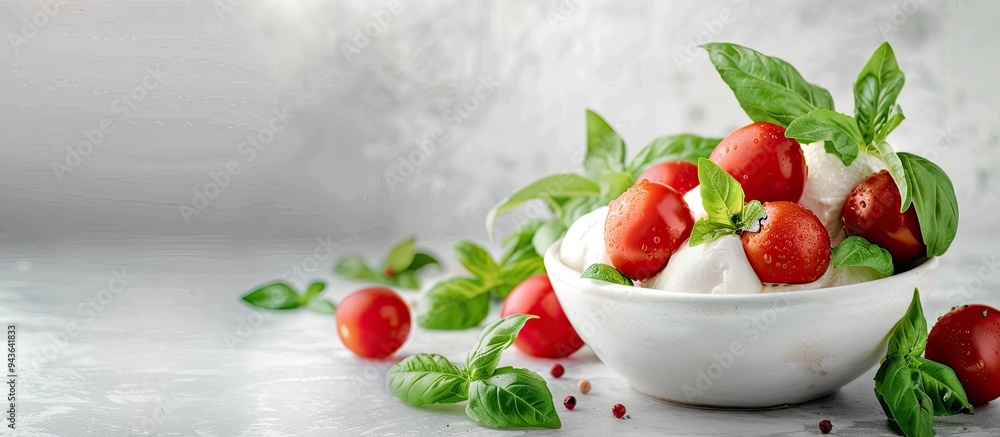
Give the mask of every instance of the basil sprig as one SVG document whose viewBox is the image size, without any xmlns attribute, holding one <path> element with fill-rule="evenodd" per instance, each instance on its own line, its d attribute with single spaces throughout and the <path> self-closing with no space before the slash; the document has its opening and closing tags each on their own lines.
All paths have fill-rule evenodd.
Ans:
<svg viewBox="0 0 1000 437">
<path fill-rule="evenodd" d="M 487 230 L 492 240 L 496 220 L 501 215 L 529 201 L 543 200 L 551 212 L 551 217 L 534 226 L 530 232 L 536 254 L 541 255 L 554 242 L 561 237 L 577 218 L 599 207 L 604 206 L 627 190 L 641 173 L 651 165 L 670 160 L 686 160 L 694 163 L 699 158 L 709 156 L 721 139 L 685 134 L 661 137 L 654 140 L 637 154 L 631 161 L 626 162 L 626 143 L 608 122 L 594 111 L 586 110 L 587 149 L 584 158 L 584 175 L 569 173 L 548 176 L 519 189 L 495 206 L 489 213 L 486 220 Z"/>
<path fill-rule="evenodd" d="M 713 241 L 726 235 L 738 234 L 745 231 L 754 232 L 760 231 L 761 223 L 766 217 L 766 212 L 762 204 L 756 200 L 746 203 L 742 186 L 730 175 L 715 163 L 702 157 L 698 163 L 698 174 L 701 187 L 700 191 L 704 208 L 707 213 L 707 217 L 697 220 L 693 226 L 689 242 L 690 247 Z"/>
<path fill-rule="evenodd" d="M 850 267 L 861 267 L 868 268 L 877 273 L 876 279 L 888 277 L 894 273 L 894 266 L 891 255 L 887 250 L 873 243 L 860 236 L 850 236 L 832 249 L 832 261 L 835 268 Z"/>
<path fill-rule="evenodd" d="M 422 269 L 431 265 L 440 265 L 439 261 L 429 254 L 415 250 L 415 238 L 409 238 L 392 247 L 381 264 L 379 269 L 372 269 L 360 255 L 350 255 L 343 257 L 337 261 L 334 267 L 334 273 L 342 277 L 353 280 L 392 286 L 405 289 L 416 289 L 420 287 L 417 273 Z"/>
<path fill-rule="evenodd" d="M 606 264 L 596 263 L 586 268 L 580 278 L 588 279 L 592 279 L 616 284 L 633 286 L 633 281 L 618 270 L 612 266 Z"/>
<path fill-rule="evenodd" d="M 927 325 L 919 298 L 919 291 L 915 289 L 912 301 L 907 312 L 891 331 L 886 356 L 875 376 L 875 394 L 887 417 L 895 422 L 906 436 L 934 436 L 933 417 L 951 415 L 960 413 L 973 414 L 973 408 L 954 370 L 947 366 L 921 357 L 927 342 Z"/>
<path fill-rule="evenodd" d="M 454 403 L 468 400 L 466 411 L 468 417 L 485 426 L 496 428 L 544 428 L 557 429 L 561 427 L 561 421 L 556 411 L 550 390 L 542 377 L 530 370 L 510 367 L 497 368 L 502 352 L 511 346 L 525 323 L 534 316 L 521 314 L 508 316 L 489 325 L 483 332 L 473 350 L 469 352 L 464 367 L 455 365 L 442 356 L 434 354 L 418 354 L 410 357 L 389 369 L 387 379 L 389 391 L 407 404 L 419 407 L 439 403 Z"/>
<path fill-rule="evenodd" d="M 326 314 L 334 314 L 337 306 L 331 301 L 318 298 L 327 285 L 323 282 L 314 282 L 301 294 L 297 292 L 288 284 L 284 282 L 275 282 L 257 288 L 243 296 L 242 299 L 249 304 L 260 308 L 285 310 L 305 307 L 313 311 Z"/>
<path fill-rule="evenodd" d="M 532 240 L 538 238 L 536 222 L 528 222 L 529 226 L 511 233 L 505 241 L 503 254 L 498 263 L 484 247 L 469 241 L 461 241 L 454 246 L 455 255 L 471 276 L 454 277 L 436 283 L 419 302 L 417 319 L 420 326 L 430 329 L 464 329 L 477 326 L 485 319 L 489 311 L 491 295 L 501 299 L 505 298 L 516 285 L 531 276 L 544 272 L 543 259 L 535 253 Z M 535 235 L 529 235 L 531 231 L 535 231 Z"/>
</svg>

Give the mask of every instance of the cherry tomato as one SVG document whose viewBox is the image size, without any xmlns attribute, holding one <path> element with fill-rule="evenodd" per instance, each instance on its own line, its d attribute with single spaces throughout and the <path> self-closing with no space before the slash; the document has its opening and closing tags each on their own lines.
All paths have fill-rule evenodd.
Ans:
<svg viewBox="0 0 1000 437">
<path fill-rule="evenodd" d="M 984 305 L 965 305 L 955 308 L 939 319 L 929 334 L 925 354 L 926 358 L 949 366 L 955 371 L 965 390 L 970 403 L 974 405 L 984 404 L 1000 397 L 1000 310 Z"/>
<path fill-rule="evenodd" d="M 900 214 L 901 202 L 901 195 L 895 182 L 885 169 L 868 177 L 852 190 L 847 199 L 842 215 L 842 224 L 847 235 L 852 236 L 858 235 L 886 249 L 892 255 L 894 263 L 898 266 L 905 266 L 924 256 L 926 252 L 926 247 L 923 242 L 916 211 L 912 205 L 904 212 Z"/>
<path fill-rule="evenodd" d="M 531 277 L 523 281 L 513 289 L 506 299 L 501 312 L 502 317 L 514 314 L 532 314 L 540 317 L 526 322 L 514 343 L 517 348 L 528 355 L 545 358 L 560 358 L 567 357 L 581 348 L 584 344 L 570 323 L 559 303 L 547 274 L 543 273 Z"/>
<path fill-rule="evenodd" d="M 411 327 L 411 318 L 410 311 L 403 299 L 390 289 L 382 287 L 370 287 L 354 292 L 340 302 L 335 313 L 338 334 L 345 346 L 360 357 L 381 359 L 388 357 L 401 347 L 407 338 Z"/>
<path fill-rule="evenodd" d="M 747 201 L 756 200 L 763 202 L 780 201 L 798 202 L 803 192 L 807 176 L 807 168 L 803 151 L 798 142 L 784 136 L 785 129 L 781 126 L 765 122 L 758 122 L 743 127 L 735 131 L 721 141 L 711 154 L 710 159 L 724 169 L 742 185 Z"/>
<path fill-rule="evenodd" d="M 808 283 L 818 280 L 828 269 L 831 259 L 831 242 L 825 227 L 811 211 L 795 203 L 789 202 L 769 202 L 764 204 L 767 215 L 759 232 L 744 232 L 741 238 L 744 250 L 751 265 L 761 281 L 777 283 Z"/>
<path fill-rule="evenodd" d="M 699 185 L 698 171 L 698 167 L 691 162 L 680 160 L 659 163 L 649 167 L 637 178 L 638 182 L 644 179 L 664 184 L 673 188 L 682 195 Z"/>
<path fill-rule="evenodd" d="M 605 236 L 608 254 L 612 264 L 626 276 L 634 280 L 644 281 L 655 275 L 665 267 L 671 255 L 689 238 L 694 220 L 688 205 L 677 191 L 666 185 L 646 180 L 641 180 L 612 202 L 605 224 Z"/>
</svg>

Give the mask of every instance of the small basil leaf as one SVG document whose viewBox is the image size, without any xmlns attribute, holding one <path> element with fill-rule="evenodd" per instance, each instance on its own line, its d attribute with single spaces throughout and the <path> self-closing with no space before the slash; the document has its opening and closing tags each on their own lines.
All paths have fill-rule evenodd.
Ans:
<svg viewBox="0 0 1000 437">
<path fill-rule="evenodd" d="M 440 262 L 435 258 L 431 255 L 426 253 L 420 252 L 415 253 L 412 263 L 405 271 L 410 271 L 415 272 L 427 266 L 432 265 L 436 265 L 440 266 Z"/>
<path fill-rule="evenodd" d="M 338 275 L 348 279 L 359 280 L 370 280 L 378 275 L 368 267 L 363 258 L 357 255 L 350 255 L 339 259 L 334 268 L 334 272 Z"/>
<path fill-rule="evenodd" d="M 857 158 L 859 151 L 864 149 L 867 144 L 864 140 L 856 122 L 853 117 L 825 109 L 816 109 L 796 119 L 790 123 L 785 133 L 787 137 L 795 139 L 801 143 L 809 143 L 819 141 L 825 141 L 833 145 L 836 154 L 841 160 L 845 166 L 849 166 Z"/>
<path fill-rule="evenodd" d="M 727 235 L 731 235 L 737 232 L 736 226 L 732 224 L 724 224 L 712 222 L 702 218 L 695 222 L 689 238 L 689 246 L 693 247 L 710 242 Z"/>
<path fill-rule="evenodd" d="M 883 142 L 888 136 L 905 118 L 901 108 L 899 105 L 895 105 L 890 112 L 887 120 L 875 134 L 873 141 L 876 143 Z"/>
<path fill-rule="evenodd" d="M 536 252 L 532 244 L 532 240 L 537 229 L 545 223 L 545 220 L 535 219 L 530 219 L 521 223 L 504 238 L 500 264 L 505 265 L 519 261 L 528 258 L 533 258 L 539 256 Z M 584 198 L 575 198 L 578 199 L 586 199 Z"/>
<path fill-rule="evenodd" d="M 762 203 L 757 200 L 752 200 L 744 205 L 743 209 L 740 215 L 740 221 L 737 226 L 738 230 L 742 232 L 760 232 L 763 226 L 763 222 L 767 217 L 767 213 Z"/>
<path fill-rule="evenodd" d="M 538 374 L 528 370 L 508 367 L 498 369 L 486 379 L 475 380 L 470 383 L 468 394 L 469 402 L 465 411 L 469 417 L 482 425 L 495 428 L 542 428 L 557 429 L 561 427 L 561 422 L 553 404 L 552 395 L 543 379 Z"/>
<path fill-rule="evenodd" d="M 855 114 L 860 131 L 863 135 L 863 143 L 871 143 L 878 133 L 884 140 L 891 128 L 886 131 L 886 125 L 905 81 L 904 75 L 898 66 L 893 50 L 886 41 L 878 47 L 870 59 L 860 72 L 854 86 Z"/>
<path fill-rule="evenodd" d="M 407 269 L 390 277 L 383 277 L 381 281 L 378 282 L 399 288 L 411 290 L 415 290 L 420 288 L 420 286 L 416 271 Z"/>
<path fill-rule="evenodd" d="M 533 315 L 515 314 L 500 319 L 492 323 L 482 332 L 477 344 L 468 355 L 466 361 L 467 373 L 472 380 L 477 380 L 485 378 L 493 374 L 497 367 L 502 351 L 510 347 L 513 343 L 521 329 L 528 320 L 538 317 Z"/>
<path fill-rule="evenodd" d="M 912 357 L 920 356 L 924 351 L 928 334 L 926 319 L 924 317 L 919 296 L 919 291 L 915 289 L 912 301 L 905 315 L 897 323 L 891 332 L 888 344 L 887 355 L 914 356 Z"/>
<path fill-rule="evenodd" d="M 495 281 L 499 274 L 500 269 L 488 251 L 484 248 L 470 241 L 463 241 L 456 244 L 454 248 L 458 260 L 469 272 L 487 282 Z"/>
<path fill-rule="evenodd" d="M 907 357 L 896 355 L 889 355 L 878 370 L 875 379 L 875 393 L 888 418 L 893 419 L 907 436 L 933 436 L 933 403 L 929 396 L 922 390 L 922 383 L 919 373 L 911 369 L 907 362 Z"/>
<path fill-rule="evenodd" d="M 877 272 L 880 279 L 893 275 L 894 267 L 891 255 L 887 250 L 859 236 L 852 236 L 847 238 L 835 247 L 832 252 L 832 262 L 836 268 L 844 267 L 861 266 L 869 268 Z"/>
<path fill-rule="evenodd" d="M 966 393 L 959 379 L 953 369 L 945 365 L 920 357 L 915 357 L 915 361 L 921 374 L 922 389 L 931 399 L 935 416 L 947 416 L 960 413 L 973 414 L 973 407 L 968 401 Z"/>
<path fill-rule="evenodd" d="M 313 299 L 305 306 L 310 310 L 318 313 L 327 314 L 336 314 L 336 304 L 331 301 L 324 299 Z"/>
<path fill-rule="evenodd" d="M 900 192 L 901 200 L 901 206 L 904 212 L 911 203 L 911 195 L 907 178 L 900 158 L 898 155 L 888 143 L 883 141 L 878 143 L 873 143 L 869 150 L 885 164 L 887 170 L 892 177 Z"/>
<path fill-rule="evenodd" d="M 486 226 L 491 238 L 497 216 L 514 208 L 529 200 L 546 198 L 563 197 L 596 196 L 600 195 L 601 189 L 597 183 L 585 177 L 574 174 L 559 174 L 546 177 L 520 189 L 502 201 L 489 212 L 486 221 Z"/>
<path fill-rule="evenodd" d="M 902 152 L 897 154 L 903 169 L 909 194 L 916 212 L 921 231 L 922 238 L 927 248 L 927 256 L 931 257 L 944 254 L 950 246 L 956 236 L 959 217 L 958 203 L 952 182 L 942 169 L 927 159 L 908 153 Z M 907 210 L 907 204 L 903 203 L 903 211 Z"/>
<path fill-rule="evenodd" d="M 597 280 L 616 284 L 633 286 L 633 281 L 612 266 L 599 263 L 595 263 L 586 268 L 580 278 Z"/>
<path fill-rule="evenodd" d="M 250 304 L 261 308 L 274 309 L 290 309 L 299 307 L 301 304 L 301 297 L 287 284 L 279 282 L 263 286 L 243 296 L 242 299 Z"/>
<path fill-rule="evenodd" d="M 578 197 L 567 201 L 563 208 L 562 221 L 569 228 L 578 219 L 584 215 L 594 210 L 603 206 L 607 206 L 609 201 L 603 201 L 602 198 L 594 197 Z M 544 255 L 540 253 L 539 255 Z M 627 189 L 628 187 L 623 188 Z"/>
<path fill-rule="evenodd" d="M 410 237 L 392 248 L 383 264 L 383 269 L 392 269 L 393 272 L 401 272 L 407 269 L 412 263 L 416 254 L 415 249 L 415 238 Z"/>
<path fill-rule="evenodd" d="M 676 160 L 682 160 L 697 164 L 699 158 L 708 158 L 722 139 L 705 137 L 689 134 L 676 135 L 659 137 L 655 139 L 638 153 L 631 161 L 628 166 L 633 178 L 638 178 L 640 174 L 652 165 L 662 162 Z"/>
<path fill-rule="evenodd" d="M 708 221 L 720 225 L 735 226 L 732 219 L 742 212 L 744 204 L 744 193 L 740 184 L 730 175 L 715 163 L 705 158 L 700 158 L 698 166 L 698 174 L 701 187 L 700 191 L 704 208 L 708 215 Z"/>
<path fill-rule="evenodd" d="M 756 122 L 765 121 L 787 126 L 795 119 L 815 109 L 834 109 L 832 97 L 828 91 L 806 81 L 797 70 L 788 63 L 778 58 L 767 56 L 748 48 L 728 43 L 711 43 L 700 46 L 708 51 L 710 59 L 723 80 L 733 91 L 740 105 L 751 119 Z"/>
<path fill-rule="evenodd" d="M 608 173 L 601 176 L 598 181 L 601 188 L 600 202 L 607 203 L 617 198 L 636 182 L 629 173 L 623 172 L 617 173 Z"/>
<path fill-rule="evenodd" d="M 499 298 L 504 299 L 514 287 L 530 277 L 545 272 L 544 262 L 541 257 L 536 256 L 532 258 L 527 258 L 511 263 L 506 264 L 502 267 L 501 274 L 501 284 L 494 288 L 494 292 Z"/>
<path fill-rule="evenodd" d="M 325 289 L 326 285 L 324 282 L 313 282 L 307 289 L 303 296 L 302 303 L 309 303 Z"/>
<path fill-rule="evenodd" d="M 459 277 L 446 280 L 435 284 L 418 304 L 418 323 L 423 327 L 429 329 L 465 329 L 479 325 L 487 316 L 489 309 L 489 288 L 477 279 Z"/>
<path fill-rule="evenodd" d="M 538 254 L 544 254 L 552 244 L 564 235 L 567 230 L 566 225 L 560 220 L 554 219 L 539 227 L 532 239 L 532 243 L 535 250 Z"/>
<path fill-rule="evenodd" d="M 614 172 L 620 172 L 624 170 L 625 149 L 625 143 L 615 130 L 599 115 L 591 110 L 586 110 L 587 134 L 587 150 L 584 161 L 585 171 L 593 178 L 597 178 L 604 174 Z"/>
<path fill-rule="evenodd" d="M 435 354 L 416 354 L 391 367 L 387 373 L 387 383 L 390 393 L 410 405 L 418 407 L 431 404 L 460 402 L 467 399 L 467 382 L 461 369 L 448 361 L 445 357 Z"/>
</svg>

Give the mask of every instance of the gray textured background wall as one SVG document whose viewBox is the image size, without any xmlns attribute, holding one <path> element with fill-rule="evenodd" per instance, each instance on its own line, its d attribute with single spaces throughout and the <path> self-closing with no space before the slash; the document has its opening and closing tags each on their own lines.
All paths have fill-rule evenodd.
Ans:
<svg viewBox="0 0 1000 437">
<path fill-rule="evenodd" d="M 484 238 L 483 218 L 489 208 L 511 190 L 547 173 L 580 169 L 585 107 L 600 111 L 624 135 L 633 153 L 656 135 L 685 132 L 722 136 L 748 121 L 697 45 L 708 40 L 738 42 L 790 61 L 810 80 L 829 88 L 842 111 L 852 108 L 851 85 L 858 71 L 881 40 L 892 42 L 908 80 L 900 100 L 908 119 L 890 139 L 897 147 L 934 158 L 954 179 L 962 204 L 961 238 L 995 229 L 1000 158 L 1000 90 L 997 85 L 1000 3 L 983 1 L 781 1 L 728 0 L 705 2 L 491 1 L 220 1 L 0 2 L 0 26 L 7 44 L 0 49 L 0 230 L 6 242 L 53 246 L 109 240 L 189 241 L 208 238 L 232 244 L 331 235 L 341 240 L 392 239 L 415 232 L 425 239 Z M 259 144 L 243 144 L 252 135 Z"/>
</svg>

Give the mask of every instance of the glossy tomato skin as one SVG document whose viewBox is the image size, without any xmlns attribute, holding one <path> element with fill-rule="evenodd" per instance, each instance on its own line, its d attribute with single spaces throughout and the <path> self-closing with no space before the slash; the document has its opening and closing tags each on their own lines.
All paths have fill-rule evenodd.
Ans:
<svg viewBox="0 0 1000 437">
<path fill-rule="evenodd" d="M 955 371 L 967 394 L 969 402 L 974 405 L 984 404 L 1000 397 L 1000 311 L 985 305 L 965 305 L 955 308 L 939 319 L 929 334 L 925 354 L 926 358 L 949 366 Z"/>
<path fill-rule="evenodd" d="M 888 171 L 883 170 L 863 180 L 848 196 L 842 215 L 842 224 L 847 236 L 861 236 L 889 251 L 897 267 L 903 267 L 923 257 L 927 250 L 923 242 L 916 211 L 912 205 L 904 212 L 900 214 L 901 196 L 898 188 Z"/>
<path fill-rule="evenodd" d="M 345 346 L 360 357 L 382 359 L 390 356 L 404 344 L 411 329 L 411 316 L 409 308 L 400 296 L 390 289 L 382 287 L 370 287 L 354 292 L 341 301 L 336 310 L 337 331 Z"/>
<path fill-rule="evenodd" d="M 676 160 L 654 164 L 641 173 L 637 179 L 638 182 L 644 179 L 654 182 L 657 182 L 672 187 L 682 196 L 694 188 L 699 185 L 698 172 L 698 167 L 694 164 L 690 162 L 681 160 Z"/>
<path fill-rule="evenodd" d="M 501 313 L 502 317 L 517 314 L 532 314 L 540 317 L 527 321 L 514 343 L 517 348 L 528 355 L 544 358 L 561 358 L 569 356 L 581 348 L 584 344 L 569 321 L 559 303 L 547 274 L 543 273 L 531 277 L 523 281 L 512 290 L 505 300 Z"/>
<path fill-rule="evenodd" d="M 798 142 L 785 136 L 785 129 L 778 125 L 765 122 L 758 122 L 743 127 L 735 131 L 721 141 L 709 158 L 736 179 L 743 188 L 746 200 L 757 200 L 762 202 L 781 201 L 798 202 L 802 195 L 808 172 L 803 151 Z"/>
<path fill-rule="evenodd" d="M 641 180 L 611 203 L 605 226 L 605 236 L 608 255 L 614 267 L 633 280 L 645 281 L 660 272 L 666 265 L 671 255 L 689 238 L 694 221 L 691 211 L 680 193 L 665 184 Z"/>
<path fill-rule="evenodd" d="M 808 283 L 818 280 L 827 270 L 831 261 L 831 244 L 829 236 L 823 225 L 811 211 L 795 203 L 789 202 L 770 202 L 763 204 L 768 216 L 762 223 L 761 232 L 744 232 L 741 237 L 744 250 L 751 265 L 761 281 L 776 283 Z"/>
</svg>

